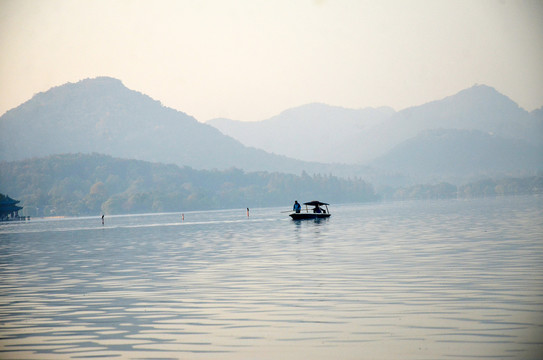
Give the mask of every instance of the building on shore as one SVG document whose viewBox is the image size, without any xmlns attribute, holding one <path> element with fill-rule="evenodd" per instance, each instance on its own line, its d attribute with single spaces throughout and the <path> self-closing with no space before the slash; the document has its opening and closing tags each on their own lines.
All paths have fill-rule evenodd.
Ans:
<svg viewBox="0 0 543 360">
<path fill-rule="evenodd" d="M 8 221 L 23 220 L 27 220 L 27 217 L 23 216 L 19 216 L 18 211 L 23 208 L 17 205 L 20 201 L 13 199 L 6 195 L 0 194 L 0 221 Z"/>
</svg>

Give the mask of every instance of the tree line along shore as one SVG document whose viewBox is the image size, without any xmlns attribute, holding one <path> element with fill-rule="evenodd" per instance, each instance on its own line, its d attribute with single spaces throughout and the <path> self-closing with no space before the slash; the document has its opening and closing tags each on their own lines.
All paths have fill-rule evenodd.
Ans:
<svg viewBox="0 0 543 360">
<path fill-rule="evenodd" d="M 357 203 L 384 200 L 435 199 L 534 194 L 543 194 L 543 175 L 518 178 L 486 179 L 457 186 L 446 182 L 405 187 L 386 187 L 376 191 L 373 185 L 360 178 L 342 178 L 331 175 L 310 175 L 303 171 L 299 175 L 264 172 L 247 172 L 234 168 L 226 170 L 198 170 L 188 167 L 181 167 L 134 160 L 126 160 L 98 154 L 52 155 L 45 158 L 0 163 L 0 192 L 18 199 L 23 209 L 19 212 L 24 216 L 74 216 L 160 212 L 173 212 L 235 208 L 279 206 L 289 205 L 296 199 L 306 201 L 320 199 L 332 203 Z"/>
</svg>

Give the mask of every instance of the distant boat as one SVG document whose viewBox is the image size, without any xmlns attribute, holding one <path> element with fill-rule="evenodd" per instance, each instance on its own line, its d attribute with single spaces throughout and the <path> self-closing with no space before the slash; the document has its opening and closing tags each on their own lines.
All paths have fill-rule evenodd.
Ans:
<svg viewBox="0 0 543 360">
<path fill-rule="evenodd" d="M 318 201 L 311 201 L 302 204 L 305 205 L 305 212 L 303 208 L 299 213 L 294 212 L 288 215 L 294 220 L 315 219 L 327 218 L 331 216 L 328 207 L 329 204 Z M 312 206 L 313 208 L 309 210 L 308 206 Z"/>
</svg>

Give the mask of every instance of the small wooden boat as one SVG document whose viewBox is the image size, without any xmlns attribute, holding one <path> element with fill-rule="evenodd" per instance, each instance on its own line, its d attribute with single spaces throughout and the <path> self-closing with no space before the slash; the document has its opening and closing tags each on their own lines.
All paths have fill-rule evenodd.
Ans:
<svg viewBox="0 0 543 360">
<path fill-rule="evenodd" d="M 331 216 L 328 207 L 329 204 L 318 201 L 312 201 L 302 204 L 305 205 L 305 209 L 303 209 L 299 212 L 294 212 L 288 215 L 294 220 L 315 219 L 327 218 Z M 308 206 L 313 206 L 313 208 L 309 210 Z"/>
</svg>

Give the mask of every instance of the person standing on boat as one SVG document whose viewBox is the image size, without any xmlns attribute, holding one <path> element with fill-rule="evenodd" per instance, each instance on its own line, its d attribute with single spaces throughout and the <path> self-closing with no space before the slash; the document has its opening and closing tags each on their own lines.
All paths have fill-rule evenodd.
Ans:
<svg viewBox="0 0 543 360">
<path fill-rule="evenodd" d="M 299 204 L 297 200 L 295 200 L 295 202 L 293 206 L 293 211 L 297 212 L 295 213 L 300 213 L 301 209 L 301 205 Z"/>
</svg>

